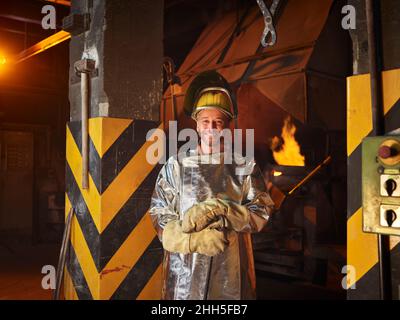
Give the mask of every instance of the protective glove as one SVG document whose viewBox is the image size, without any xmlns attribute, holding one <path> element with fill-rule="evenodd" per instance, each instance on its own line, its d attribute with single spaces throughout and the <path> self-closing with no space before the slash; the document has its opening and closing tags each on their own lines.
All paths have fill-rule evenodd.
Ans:
<svg viewBox="0 0 400 320">
<path fill-rule="evenodd" d="M 224 232 L 213 229 L 207 228 L 199 232 L 189 233 L 183 232 L 182 228 L 181 221 L 177 220 L 169 221 L 164 228 L 162 238 L 162 243 L 165 250 L 172 252 L 176 252 L 186 254 L 195 252 L 209 256 L 214 256 L 224 251 L 228 245 L 228 241 L 225 236 Z"/>
<path fill-rule="evenodd" d="M 223 200 L 215 198 L 212 198 L 193 206 L 189 209 L 188 209 L 184 215 L 182 223 L 182 228 L 184 232 L 197 232 L 202 230 L 207 227 L 218 228 L 226 228 L 240 232 L 249 224 L 249 214 L 248 210 L 245 206 L 237 204 L 231 201 Z"/>
</svg>

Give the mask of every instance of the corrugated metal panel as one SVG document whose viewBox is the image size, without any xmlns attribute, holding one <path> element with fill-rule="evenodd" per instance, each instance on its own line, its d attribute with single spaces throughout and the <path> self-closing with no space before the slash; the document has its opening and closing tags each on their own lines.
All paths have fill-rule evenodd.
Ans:
<svg viewBox="0 0 400 320">
<path fill-rule="evenodd" d="M 182 112 L 183 96 L 193 77 L 202 71 L 214 69 L 221 73 L 237 89 L 246 82 L 250 83 L 270 101 L 302 122 L 306 121 L 306 94 L 305 71 L 315 44 L 325 24 L 332 4 L 331 0 L 322 1 L 318 0 L 282 1 L 284 5 L 278 17 L 276 27 L 278 38 L 277 43 L 271 48 L 260 48 L 260 39 L 264 25 L 261 13 L 257 6 L 252 7 L 246 15 L 237 35 L 228 47 L 229 41 L 235 29 L 238 21 L 236 12 L 228 13 L 221 19 L 210 24 L 203 32 L 177 73 L 182 82 L 182 88 L 175 98 L 181 127 L 193 125 Z M 165 95 L 167 109 L 171 109 L 170 92 L 168 89 Z M 225 55 L 223 60 L 217 63 L 223 51 Z M 239 115 L 242 111 L 242 100 L 239 104 Z M 167 120 L 171 119 L 171 112 L 167 112 Z M 248 125 L 253 128 L 257 126 L 253 123 Z M 253 97 L 249 97 L 249 105 Z"/>
</svg>

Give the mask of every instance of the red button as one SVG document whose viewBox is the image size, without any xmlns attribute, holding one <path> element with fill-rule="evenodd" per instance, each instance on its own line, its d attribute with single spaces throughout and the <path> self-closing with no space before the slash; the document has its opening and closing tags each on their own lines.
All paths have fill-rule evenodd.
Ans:
<svg viewBox="0 0 400 320">
<path fill-rule="evenodd" d="M 392 151 L 390 147 L 388 146 L 381 146 L 379 149 L 378 153 L 380 158 L 385 159 L 390 158 L 392 155 Z"/>
</svg>

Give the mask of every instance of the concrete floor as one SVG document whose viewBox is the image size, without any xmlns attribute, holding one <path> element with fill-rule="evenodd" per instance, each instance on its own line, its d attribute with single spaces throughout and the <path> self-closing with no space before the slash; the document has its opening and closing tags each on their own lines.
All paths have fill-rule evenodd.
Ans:
<svg viewBox="0 0 400 320">
<path fill-rule="evenodd" d="M 41 273 L 43 265 L 52 265 L 57 267 L 58 253 L 59 247 L 55 245 L 43 245 L 31 247 L 5 247 L 0 244 L 0 300 L 42 300 L 51 299 L 52 294 L 52 290 L 44 290 L 41 285 L 42 279 L 45 275 Z"/>
<path fill-rule="evenodd" d="M 306 282 L 290 281 L 290 280 L 275 276 L 257 273 L 257 299 L 260 300 L 346 300 L 346 290 L 334 290 L 311 284 Z"/>
<path fill-rule="evenodd" d="M 43 289 L 41 283 L 44 276 L 41 272 L 43 265 L 52 265 L 56 267 L 59 253 L 59 246 L 55 245 L 42 245 L 31 247 L 13 247 L 8 249 L 4 246 L 0 246 L 0 300 L 42 300 L 51 299 L 52 295 L 52 291 Z M 257 293 L 258 299 L 270 299 L 274 300 L 279 299 L 345 299 L 345 294 L 344 290 L 340 291 L 327 290 L 320 287 L 298 282 L 292 282 L 286 279 L 258 273 L 257 276 Z"/>
</svg>

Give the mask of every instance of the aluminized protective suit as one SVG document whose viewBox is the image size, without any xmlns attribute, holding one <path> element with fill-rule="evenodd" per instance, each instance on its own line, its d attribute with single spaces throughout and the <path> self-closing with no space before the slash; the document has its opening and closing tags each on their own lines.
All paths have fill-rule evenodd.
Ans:
<svg viewBox="0 0 400 320">
<path fill-rule="evenodd" d="M 188 300 L 201 299 L 255 299 L 255 274 L 251 240 L 251 233 L 260 231 L 267 223 L 273 208 L 273 203 L 269 195 L 266 191 L 261 172 L 253 160 L 245 162 L 243 157 L 235 155 L 230 164 L 224 163 L 225 153 L 215 153 L 211 155 L 201 155 L 192 150 L 189 154 L 170 157 L 159 173 L 152 198 L 150 210 L 151 217 L 161 243 L 164 226 L 172 220 L 182 219 L 187 209 L 198 203 L 211 198 L 217 198 L 233 201 L 247 207 L 249 214 L 249 223 L 241 232 L 227 231 L 227 236 L 229 244 L 225 251 L 211 258 L 207 256 L 197 253 L 186 254 L 174 253 L 164 250 L 163 267 L 163 278 L 162 299 Z"/>
</svg>

